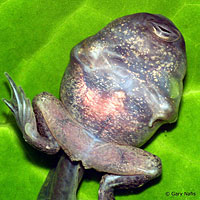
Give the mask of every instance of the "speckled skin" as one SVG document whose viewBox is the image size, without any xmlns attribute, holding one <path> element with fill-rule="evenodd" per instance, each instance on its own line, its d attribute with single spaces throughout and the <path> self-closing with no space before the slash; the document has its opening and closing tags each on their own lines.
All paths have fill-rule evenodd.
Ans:
<svg viewBox="0 0 200 200">
<path fill-rule="evenodd" d="M 61 102 L 52 95 L 46 92 L 42 93 L 34 98 L 32 107 L 21 88 L 16 86 L 13 80 L 6 74 L 14 94 L 10 101 L 3 100 L 13 112 L 26 141 L 36 148 L 49 154 L 55 154 L 60 148 L 70 157 L 71 161 L 81 161 L 85 169 L 92 168 L 105 173 L 100 183 L 99 200 L 114 200 L 114 187 L 125 188 L 139 187 L 160 175 L 162 170 L 161 160 L 156 156 L 139 148 L 148 140 L 162 124 L 176 121 L 183 88 L 183 80 L 186 69 L 186 59 L 184 39 L 181 34 L 171 21 L 160 15 L 154 15 L 146 13 L 140 13 L 120 18 L 112 22 L 95 35 L 88 38 L 80 43 L 72 49 L 70 63 L 64 74 L 60 90 Z M 77 188 L 69 195 L 71 200 L 76 200 L 74 192 Z M 72 180 L 81 180 L 77 176 Z M 81 167 L 80 162 L 78 163 L 77 169 Z M 56 196 L 58 200 L 64 198 Z"/>
<path fill-rule="evenodd" d="M 186 64 L 184 41 L 180 33 L 170 21 L 162 16 L 141 13 L 120 18 L 112 22 L 94 36 L 88 38 L 73 48 L 71 55 L 71 60 L 62 81 L 60 93 L 62 102 L 73 117 L 88 129 L 99 139 L 106 141 L 124 145 L 140 146 L 146 142 L 163 123 L 174 122 L 177 117 L 178 109 L 182 93 L 182 81 L 185 74 Z M 154 27 L 161 25 L 173 33 L 171 38 L 162 39 L 152 32 Z"/>
</svg>

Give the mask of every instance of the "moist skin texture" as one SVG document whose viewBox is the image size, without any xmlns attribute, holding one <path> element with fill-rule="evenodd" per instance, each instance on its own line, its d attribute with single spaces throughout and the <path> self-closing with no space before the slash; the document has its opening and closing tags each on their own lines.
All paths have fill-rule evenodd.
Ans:
<svg viewBox="0 0 200 200">
<path fill-rule="evenodd" d="M 184 77 L 186 68 L 186 62 L 184 41 L 180 33 L 171 21 L 162 16 L 142 13 L 120 18 L 112 22 L 95 35 L 88 38 L 80 43 L 72 49 L 70 63 L 65 73 L 62 81 L 60 95 L 63 103 L 73 118 L 90 130 L 95 137 L 103 141 L 112 142 L 123 145 L 137 146 L 138 147 L 145 143 L 163 123 L 174 122 L 177 118 L 178 109 L 182 93 L 182 81 Z"/>
<path fill-rule="evenodd" d="M 65 72 L 61 85 L 60 93 L 61 101 L 45 91 L 34 98 L 32 107 L 21 88 L 16 86 L 13 80 L 6 74 L 12 90 L 12 97 L 10 101 L 4 100 L 13 113 L 26 141 L 34 147 L 48 154 L 55 154 L 61 147 L 71 160 L 61 161 L 56 171 L 60 178 L 64 172 L 63 183 L 50 174 L 49 180 L 53 182 L 42 189 L 41 196 L 46 195 L 46 191 L 54 195 L 60 200 L 70 197 L 70 200 L 76 200 L 77 183 L 73 191 L 65 193 L 64 187 L 68 184 L 66 180 L 70 170 L 74 172 L 70 180 L 79 183 L 83 174 L 75 171 L 83 168 L 81 162 L 86 169 L 91 168 L 107 173 L 101 179 L 99 193 L 99 200 L 114 200 L 114 188 L 132 188 L 139 187 L 160 175 L 162 170 L 161 160 L 157 156 L 138 148 L 148 140 L 162 124 L 176 121 L 183 88 L 183 80 L 186 69 L 186 59 L 184 39 L 179 31 L 171 21 L 160 15 L 154 15 L 146 13 L 140 13 L 116 19 L 95 35 L 84 40 L 72 49 L 70 62 Z M 62 186 L 59 191 L 56 182 Z"/>
</svg>

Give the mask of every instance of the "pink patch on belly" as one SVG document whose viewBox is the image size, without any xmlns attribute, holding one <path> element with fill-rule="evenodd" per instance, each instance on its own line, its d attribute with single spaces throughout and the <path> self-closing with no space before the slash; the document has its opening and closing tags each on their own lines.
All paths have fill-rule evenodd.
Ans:
<svg viewBox="0 0 200 200">
<path fill-rule="evenodd" d="M 124 101 L 126 97 L 124 92 L 122 91 L 116 91 L 109 95 L 106 95 L 98 92 L 98 90 L 87 88 L 86 90 L 85 84 L 84 82 L 84 87 L 81 88 L 84 89 L 80 92 L 83 105 L 86 116 L 87 115 L 97 119 L 98 120 L 106 120 L 108 116 L 110 116 L 114 118 L 124 112 Z"/>
</svg>

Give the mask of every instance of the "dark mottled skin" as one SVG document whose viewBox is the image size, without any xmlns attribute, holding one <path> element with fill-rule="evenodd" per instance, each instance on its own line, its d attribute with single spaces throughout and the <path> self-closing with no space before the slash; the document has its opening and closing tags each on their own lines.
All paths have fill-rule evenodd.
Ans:
<svg viewBox="0 0 200 200">
<path fill-rule="evenodd" d="M 56 153 L 60 146 L 72 161 L 81 161 L 85 169 L 91 168 L 107 173 L 101 180 L 99 192 L 99 200 L 114 200 L 114 187 L 125 188 L 132 188 L 139 187 L 160 175 L 162 170 L 161 161 L 157 156 L 138 148 L 148 140 L 162 124 L 176 122 L 183 88 L 183 80 L 186 69 L 186 59 L 184 39 L 181 34 L 172 22 L 163 16 L 144 13 L 140 13 L 123 17 L 113 21 L 95 35 L 84 40 L 72 49 L 70 63 L 65 72 L 61 85 L 60 95 L 61 101 L 57 99 L 52 95 L 46 92 L 42 93 L 33 99 L 33 112 L 29 101 L 25 96 L 22 89 L 17 87 L 10 77 L 6 74 L 14 94 L 10 101 L 4 100 L 15 116 L 18 124 L 23 133 L 24 139 L 34 147 L 50 154 Z M 76 200 L 74 191 L 70 196 L 71 200 Z M 73 180 L 80 180 L 76 176 Z"/>
<path fill-rule="evenodd" d="M 181 35 L 175 27 L 169 20 L 155 15 L 141 14 L 137 14 L 123 17 L 112 22 L 94 36 L 88 38 L 73 48 L 71 55 L 71 61 L 65 73 L 61 87 L 61 100 L 73 117 L 86 127 L 92 129 L 93 134 L 97 137 L 105 141 L 114 142 L 125 145 L 140 146 L 146 142 L 152 135 L 163 123 L 172 122 L 177 118 L 178 109 L 182 92 L 182 80 L 184 76 L 186 63 L 184 41 Z M 171 28 L 177 34 L 178 40 L 171 42 L 158 38 L 155 34 L 151 32 L 151 23 L 147 21 L 165 24 Z"/>
</svg>

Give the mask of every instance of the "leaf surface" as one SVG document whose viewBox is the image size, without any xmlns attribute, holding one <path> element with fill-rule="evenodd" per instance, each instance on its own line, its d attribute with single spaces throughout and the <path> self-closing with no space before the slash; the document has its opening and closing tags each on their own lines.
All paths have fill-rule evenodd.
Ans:
<svg viewBox="0 0 200 200">
<path fill-rule="evenodd" d="M 66 0 L 55 1 L 35 0 L 30 1 L 24 0 L 0 0 L 0 94 L 1 98 L 10 98 L 9 88 L 7 86 L 5 77 L 2 73 L 8 72 L 18 85 L 21 85 L 27 96 L 31 99 L 37 94 L 43 91 L 47 91 L 58 97 L 60 82 L 64 71 L 69 61 L 70 50 L 80 41 L 97 32 L 110 22 L 115 19 L 122 16 L 139 12 L 147 12 L 165 15 L 173 21 L 183 34 L 186 42 L 188 65 L 184 91 L 178 122 L 170 128 L 162 128 L 145 147 L 146 150 L 161 157 L 163 168 L 162 177 L 145 185 L 144 187 L 127 192 L 123 191 L 117 193 L 116 198 L 118 200 L 141 199 L 145 200 L 152 199 L 166 199 L 175 198 L 173 192 L 187 192 L 182 195 L 181 199 L 195 200 L 200 199 L 199 184 L 200 186 L 200 158 L 199 160 L 200 142 L 200 113 L 200 72 L 199 68 L 200 64 L 200 1 L 196 0 L 170 0 L 161 2 L 157 0 L 148 1 L 144 0 L 128 1 L 121 0 L 117 1 L 101 0 L 103 1 L 87 0 L 83 1 L 79 0 L 72 1 Z M 53 161 L 54 160 L 34 150 L 27 144 L 23 141 L 22 136 L 9 109 L 0 101 L 0 184 L 1 188 L 0 195 L 1 200 L 13 199 L 18 200 L 24 199 L 29 200 L 36 199 L 37 195 Z M 100 175 L 93 171 L 89 171 L 81 185 L 78 195 L 78 200 L 93 200 L 97 199 Z"/>
</svg>

